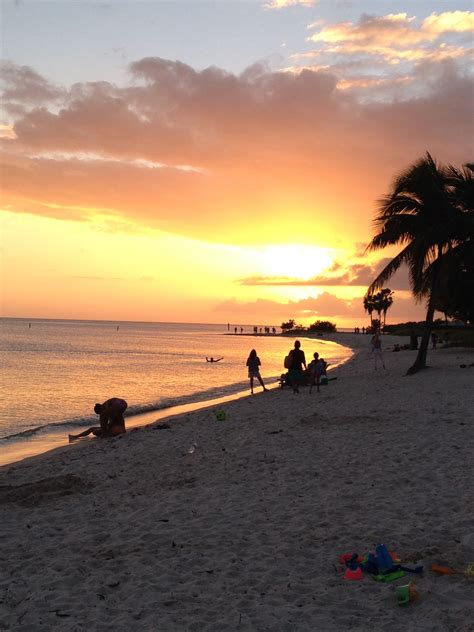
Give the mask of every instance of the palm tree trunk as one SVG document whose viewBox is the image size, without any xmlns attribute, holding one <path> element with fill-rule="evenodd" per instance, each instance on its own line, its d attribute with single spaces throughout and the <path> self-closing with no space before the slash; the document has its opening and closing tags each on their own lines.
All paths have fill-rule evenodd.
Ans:
<svg viewBox="0 0 474 632">
<path fill-rule="evenodd" d="M 413 365 L 407 370 L 407 375 L 413 374 L 422 369 L 426 368 L 426 361 L 430 338 L 430 335 L 433 328 L 435 306 L 438 290 L 438 282 L 440 271 L 440 262 L 441 248 L 438 246 L 438 258 L 436 262 L 436 270 L 435 270 L 433 283 L 429 298 L 424 328 L 420 345 L 416 359 Z"/>
<path fill-rule="evenodd" d="M 429 344 L 430 336 L 433 327 L 434 313 L 435 311 L 433 294 L 430 298 L 427 311 L 424 328 L 420 345 L 416 359 L 413 365 L 407 370 L 407 375 L 411 375 L 424 368 L 426 368 L 426 361 Z"/>
</svg>

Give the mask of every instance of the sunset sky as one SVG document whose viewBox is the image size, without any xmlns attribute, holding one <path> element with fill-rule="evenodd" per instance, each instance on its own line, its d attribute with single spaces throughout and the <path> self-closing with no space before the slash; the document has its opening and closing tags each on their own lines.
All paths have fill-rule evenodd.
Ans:
<svg viewBox="0 0 474 632">
<path fill-rule="evenodd" d="M 474 19 L 470 0 L 315 0 L 126 2 L 111 0 L 97 2 L 2 0 L 1 19 L 1 217 L 2 315 L 8 316 L 278 325 L 291 317 L 304 324 L 326 318 L 343 327 L 367 324 L 361 302 L 368 285 L 394 250 L 365 255 L 378 199 L 387 192 L 395 175 L 429 151 L 439 162 L 459 165 L 472 160 L 473 120 L 472 52 Z M 396 292 L 388 322 L 423 318 L 424 307 L 413 303 L 406 276 L 400 272 L 387 285 Z"/>
</svg>

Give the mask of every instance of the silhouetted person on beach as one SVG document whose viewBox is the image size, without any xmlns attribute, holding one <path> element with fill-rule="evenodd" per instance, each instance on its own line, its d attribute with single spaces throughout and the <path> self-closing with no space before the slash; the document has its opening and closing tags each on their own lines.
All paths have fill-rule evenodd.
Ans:
<svg viewBox="0 0 474 632">
<path fill-rule="evenodd" d="M 209 362 L 218 362 L 222 360 L 224 358 L 222 357 L 215 359 L 213 357 L 209 357 L 211 358 L 206 357 L 206 361 Z"/>
<path fill-rule="evenodd" d="M 247 360 L 246 365 L 248 368 L 248 374 L 250 381 L 251 392 L 253 395 L 254 382 L 254 378 L 257 378 L 262 387 L 264 391 L 268 390 L 265 386 L 260 374 L 259 368 L 261 364 L 259 357 L 258 357 L 255 349 L 252 349 Z"/>
<path fill-rule="evenodd" d="M 101 404 L 97 402 L 94 407 L 94 412 L 99 415 L 100 427 L 92 427 L 76 435 L 69 435 L 69 443 L 78 439 L 92 434 L 97 437 L 112 437 L 126 432 L 125 427 L 124 413 L 128 405 L 126 401 L 120 398 L 112 398 Z"/>
<path fill-rule="evenodd" d="M 374 356 L 374 369 L 375 371 L 380 363 L 385 370 L 386 368 L 384 362 L 382 348 L 382 344 L 381 339 L 378 333 L 375 333 L 371 340 L 372 352 Z"/>
<path fill-rule="evenodd" d="M 310 375 L 310 386 L 309 393 L 313 392 L 312 391 L 313 385 L 317 385 L 317 392 L 320 392 L 320 379 L 325 369 L 323 363 L 319 357 L 319 355 L 316 351 L 313 355 L 313 360 L 309 363 L 308 368 Z"/>
<path fill-rule="evenodd" d="M 297 340 L 294 344 L 294 349 L 290 351 L 291 360 L 288 372 L 288 378 L 294 393 L 299 393 L 299 385 L 303 384 L 305 380 L 305 375 L 303 371 L 303 365 L 306 370 L 306 363 L 304 351 L 300 348 L 302 344 Z"/>
</svg>

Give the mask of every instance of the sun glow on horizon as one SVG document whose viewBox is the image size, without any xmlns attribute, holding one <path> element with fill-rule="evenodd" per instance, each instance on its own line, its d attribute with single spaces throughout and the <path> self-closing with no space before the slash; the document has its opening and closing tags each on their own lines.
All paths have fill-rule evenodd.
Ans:
<svg viewBox="0 0 474 632">
<path fill-rule="evenodd" d="M 325 248 L 317 246 L 311 246 L 295 244 L 282 244 L 280 245 L 269 245 L 257 250 L 256 257 L 258 263 L 257 268 L 260 274 L 265 276 L 286 277 L 297 279 L 304 279 L 320 273 L 334 262 L 334 256 L 329 248 Z"/>
</svg>

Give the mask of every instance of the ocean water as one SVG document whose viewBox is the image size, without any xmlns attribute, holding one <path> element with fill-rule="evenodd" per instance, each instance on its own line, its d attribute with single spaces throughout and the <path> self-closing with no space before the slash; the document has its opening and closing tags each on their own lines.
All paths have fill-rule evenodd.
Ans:
<svg viewBox="0 0 474 632">
<path fill-rule="evenodd" d="M 66 433 L 97 423 L 97 417 L 93 412 L 93 405 L 114 396 L 123 397 L 129 403 L 128 416 L 231 395 L 249 388 L 245 363 L 251 349 L 255 348 L 262 362 L 261 375 L 267 383 L 275 382 L 283 371 L 283 359 L 293 344 L 293 339 L 277 335 L 257 336 L 235 334 L 232 325 L 228 333 L 227 325 L 87 321 L 0 319 L 0 449 L 12 449 L 12 443 L 29 440 L 39 433 L 58 432 Z M 308 360 L 316 349 L 333 366 L 348 359 L 352 353 L 349 349 L 328 341 L 300 338 Z M 220 363 L 206 363 L 206 356 L 224 357 Z M 245 334 L 252 333 L 252 326 L 243 326 Z"/>
</svg>

